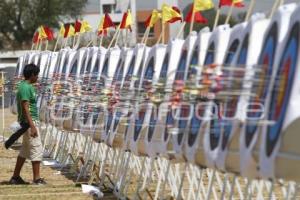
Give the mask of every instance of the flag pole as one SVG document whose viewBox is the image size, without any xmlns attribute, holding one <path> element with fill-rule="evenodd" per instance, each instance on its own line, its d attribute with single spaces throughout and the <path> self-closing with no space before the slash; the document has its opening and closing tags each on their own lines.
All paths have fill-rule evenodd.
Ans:
<svg viewBox="0 0 300 200">
<path fill-rule="evenodd" d="M 119 29 L 119 31 L 116 37 L 115 42 L 115 46 L 116 48 L 120 35 L 121 31 Z"/>
<path fill-rule="evenodd" d="M 45 51 L 49 50 L 48 49 L 49 41 L 47 39 L 46 44 Z"/>
<path fill-rule="evenodd" d="M 217 27 L 220 15 L 221 8 L 218 8 L 217 11 L 214 24 L 213 30 Z"/>
<path fill-rule="evenodd" d="M 282 0 L 276 0 L 273 5 L 272 9 L 270 13 L 269 18 L 272 18 L 281 1 Z"/>
<path fill-rule="evenodd" d="M 104 37 L 102 32 L 100 39 L 99 47 L 101 47 L 103 42 L 103 37 Z"/>
<path fill-rule="evenodd" d="M 115 32 L 113 37 L 108 47 L 109 50 L 110 48 L 112 45 L 112 44 L 116 37 L 119 31 L 119 26 L 116 30 L 116 32 Z"/>
<path fill-rule="evenodd" d="M 60 39 L 60 35 L 59 34 L 56 40 L 55 45 L 53 51 L 54 53 L 56 51 L 59 39 Z"/>
<path fill-rule="evenodd" d="M 126 29 L 125 36 L 125 47 L 129 46 L 128 41 L 128 29 Z"/>
<path fill-rule="evenodd" d="M 144 33 L 143 37 L 141 41 L 141 43 L 144 43 L 148 34 L 149 31 L 150 33 L 150 27 L 149 25 Z"/>
<path fill-rule="evenodd" d="M 181 26 L 180 29 L 177 34 L 176 38 L 179 38 L 183 31 L 186 24 L 186 22 L 184 21 Z M 190 30 L 190 32 L 191 32 L 191 31 Z"/>
<path fill-rule="evenodd" d="M 34 43 L 32 41 L 31 51 L 33 51 L 34 47 Z"/>
<path fill-rule="evenodd" d="M 249 21 L 251 15 L 253 11 L 255 3 L 256 3 L 256 0 L 251 0 L 247 14 L 245 18 L 245 22 Z"/>
<path fill-rule="evenodd" d="M 281 0 L 279 6 L 283 5 L 285 2 L 285 0 Z"/>
<path fill-rule="evenodd" d="M 194 7 L 192 13 L 192 18 L 190 26 L 190 33 L 193 31 L 194 21 L 195 16 Z"/>
<path fill-rule="evenodd" d="M 162 44 L 166 43 L 165 42 L 165 23 L 162 23 Z"/>
<path fill-rule="evenodd" d="M 234 6 L 234 5 L 233 1 L 232 1 L 229 12 L 226 19 L 225 24 L 229 24 L 230 18 L 231 18 Z"/>
</svg>

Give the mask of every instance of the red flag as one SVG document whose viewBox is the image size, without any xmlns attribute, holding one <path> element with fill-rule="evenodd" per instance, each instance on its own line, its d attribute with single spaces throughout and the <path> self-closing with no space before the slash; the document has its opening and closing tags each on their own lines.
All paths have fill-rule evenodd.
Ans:
<svg viewBox="0 0 300 200">
<path fill-rule="evenodd" d="M 77 21 L 76 19 L 74 27 L 75 29 L 75 33 L 76 33 L 80 32 L 82 24 L 81 23 L 78 19 Z"/>
<path fill-rule="evenodd" d="M 233 3 L 234 7 L 244 7 L 243 1 L 241 0 L 220 0 L 219 5 L 219 7 L 226 6 L 231 6 Z"/>
<path fill-rule="evenodd" d="M 44 32 L 45 32 L 47 36 L 47 40 L 50 41 L 54 39 L 54 33 L 49 27 L 45 26 L 42 28 L 44 28 Z"/>
<path fill-rule="evenodd" d="M 182 21 L 182 18 L 180 17 L 175 17 L 171 19 L 167 22 L 169 23 L 173 23 L 177 21 Z M 181 11 L 179 10 L 180 9 L 174 6 L 172 6 L 172 9 L 175 11 L 181 16 Z"/>
<path fill-rule="evenodd" d="M 109 17 L 109 13 L 108 15 L 106 12 L 105 17 L 103 24 L 103 27 L 101 28 L 106 29 L 111 27 L 115 27 L 115 25 L 112 20 L 110 16 Z"/>
<path fill-rule="evenodd" d="M 208 20 L 204 17 L 202 16 L 200 10 L 199 12 L 195 12 L 194 15 L 194 21 L 195 23 L 206 24 L 208 23 Z M 187 23 L 191 23 L 192 22 L 192 18 L 193 14 L 194 6 L 192 5 L 185 19 L 185 20 Z"/>
<path fill-rule="evenodd" d="M 32 41 L 34 44 L 38 43 L 39 39 L 39 33 L 37 30 L 34 34 Z"/>
<path fill-rule="evenodd" d="M 123 16 L 122 20 L 120 24 L 120 29 L 129 29 L 131 32 L 131 26 L 133 22 L 132 16 L 130 11 L 128 9 L 128 12 L 125 12 Z"/>
<path fill-rule="evenodd" d="M 106 36 L 107 34 L 107 30 L 100 30 L 102 31 L 98 31 L 98 36 L 102 35 Z"/>
</svg>

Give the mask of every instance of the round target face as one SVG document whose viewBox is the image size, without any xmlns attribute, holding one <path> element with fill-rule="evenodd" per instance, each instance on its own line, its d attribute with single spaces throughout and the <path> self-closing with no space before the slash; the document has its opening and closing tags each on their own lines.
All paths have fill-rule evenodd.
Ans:
<svg viewBox="0 0 300 200">
<path fill-rule="evenodd" d="M 137 80 L 134 81 L 134 88 L 137 89 L 138 89 L 140 82 L 141 79 L 140 78 L 142 74 L 143 66 L 143 62 L 141 62 L 140 65 L 137 75 Z"/>
<path fill-rule="evenodd" d="M 115 115 L 115 118 L 113 128 L 113 132 L 115 132 L 120 120 L 123 115 L 121 112 L 117 111 Z"/>
<path fill-rule="evenodd" d="M 106 134 L 109 134 L 110 128 L 112 123 L 113 117 L 112 113 L 110 112 L 109 112 L 106 123 L 106 127 L 105 131 L 106 129 Z"/>
<path fill-rule="evenodd" d="M 213 41 L 209 46 L 209 48 L 208 48 L 204 64 L 207 65 L 212 64 L 214 63 L 215 51 L 215 45 Z"/>
<path fill-rule="evenodd" d="M 277 44 L 277 33 L 278 29 L 277 23 L 274 23 L 271 28 L 264 43 L 262 52 L 259 59 L 258 65 L 263 67 L 261 71 L 256 72 L 255 76 L 255 80 L 258 80 L 258 84 L 254 83 L 251 93 L 256 95 L 249 100 L 249 108 L 252 110 L 257 110 L 254 112 L 249 112 L 247 116 L 248 120 L 246 126 L 246 139 L 245 137 L 247 147 L 249 146 L 256 131 L 258 127 L 257 122 L 262 116 L 262 112 L 257 112 L 261 105 L 265 105 L 265 100 L 269 91 L 268 90 L 270 82 L 270 79 L 272 75 L 272 71 Z"/>
<path fill-rule="evenodd" d="M 83 75 L 85 71 L 85 62 L 87 57 L 87 53 L 86 52 L 83 56 L 81 64 L 80 75 Z"/>
<path fill-rule="evenodd" d="M 101 74 L 100 79 L 100 85 L 104 86 L 106 78 L 107 78 L 108 74 L 108 68 L 109 58 L 106 58 L 104 64 Z"/>
<path fill-rule="evenodd" d="M 152 81 L 154 73 L 154 57 L 152 57 L 147 67 L 144 75 L 142 87 L 145 89 L 147 86 L 147 85 L 149 86 L 149 81 L 150 81 Z M 150 83 L 151 85 L 152 83 L 150 82 Z"/>
<path fill-rule="evenodd" d="M 96 108 L 93 114 L 92 123 L 94 125 L 96 125 L 100 112 L 100 109 L 98 108 Z"/>
<path fill-rule="evenodd" d="M 157 110 L 154 108 L 153 107 L 150 119 L 149 127 L 148 132 L 148 142 L 150 142 L 154 133 L 154 130 L 156 125 L 158 114 L 158 108 Z"/>
<path fill-rule="evenodd" d="M 119 60 L 119 62 L 117 66 L 117 68 L 114 75 L 112 83 L 114 85 L 117 87 L 119 87 L 121 83 L 123 75 L 124 67 L 123 68 L 124 60 Z"/>
<path fill-rule="evenodd" d="M 97 80 L 97 76 L 99 72 L 99 68 L 100 58 L 99 56 L 96 60 L 96 62 L 92 72 L 91 79 L 93 81 Z"/>
<path fill-rule="evenodd" d="M 223 134 L 222 141 L 222 150 L 225 150 L 229 140 L 231 132 L 232 132 L 233 123 L 231 119 L 235 117 L 237 110 L 237 108 L 240 97 L 231 97 L 233 98 L 228 98 L 223 107 L 224 107 L 223 112 L 222 112 L 226 119 L 230 119 L 228 120 L 222 120 L 222 130 Z M 245 66 L 248 54 L 249 37 L 248 33 L 244 39 L 239 53 L 237 59 L 237 63 L 236 68 L 245 68 Z M 232 74 L 230 72 L 231 80 L 233 80 L 228 83 L 229 87 L 230 88 L 235 91 L 241 91 L 242 89 L 243 83 L 241 82 L 237 82 L 236 84 L 235 79 L 239 80 L 243 80 L 244 76 L 244 72 L 240 72 L 235 70 Z"/>
<path fill-rule="evenodd" d="M 131 81 L 134 70 L 135 60 L 135 55 L 131 60 L 127 73 L 125 77 L 125 82 L 129 83 Z"/>
<path fill-rule="evenodd" d="M 66 55 L 63 66 L 61 74 L 61 76 L 65 76 L 67 71 L 67 66 L 69 57 L 70 56 Z M 76 74 L 77 69 L 78 65 L 77 63 L 77 59 L 76 59 L 72 66 L 69 76 L 72 77 L 74 77 Z"/>
<path fill-rule="evenodd" d="M 169 133 L 169 127 L 175 126 L 174 125 L 175 121 L 174 119 L 172 107 L 171 109 L 170 107 L 168 108 L 169 110 L 167 114 L 165 129 L 164 134 L 164 141 L 168 141 L 167 140 L 170 134 L 171 134 L 173 133 Z"/>
<path fill-rule="evenodd" d="M 199 49 L 198 45 L 197 45 L 194 50 L 192 57 L 191 56 L 190 66 L 197 65 L 198 63 L 198 56 L 199 54 L 198 49 Z"/>
<path fill-rule="evenodd" d="M 178 65 L 176 72 L 175 79 L 176 80 L 184 80 L 185 69 L 186 67 L 187 55 L 187 51 L 185 48 L 182 52 Z"/>
<path fill-rule="evenodd" d="M 162 68 L 160 74 L 160 80 L 165 80 L 165 79 L 167 76 L 169 61 L 169 56 L 167 53 L 166 55 L 163 62 Z"/>
<path fill-rule="evenodd" d="M 221 105 L 215 104 L 217 105 L 213 105 L 212 108 L 211 113 L 213 117 L 212 118 L 210 121 L 210 134 L 209 132 L 210 138 L 210 146 L 211 150 L 215 150 L 218 145 L 220 139 L 221 133 L 221 120 L 219 118 L 219 106 Z"/>
<path fill-rule="evenodd" d="M 267 156 L 270 156 L 272 153 L 280 136 L 280 135 L 286 114 L 289 101 L 291 94 L 292 88 L 294 81 L 295 74 L 297 66 L 298 57 L 299 33 L 299 22 L 293 26 L 291 31 L 282 57 L 280 63 L 279 67 L 276 73 L 275 82 L 272 92 L 271 101 L 270 108 L 269 106 L 268 120 L 276 122 L 275 124 L 269 125 L 267 131 L 267 142 L 266 146 Z"/>
<path fill-rule="evenodd" d="M 202 122 L 201 117 L 203 117 L 205 111 L 202 106 L 199 106 L 198 109 L 195 105 L 194 109 L 193 116 L 190 123 L 188 140 L 188 144 L 189 146 L 193 146 L 195 142 L 201 126 Z"/>
<path fill-rule="evenodd" d="M 141 110 L 140 108 L 138 115 L 136 117 L 135 121 L 134 136 L 134 141 L 136 141 L 137 140 L 143 125 L 146 111 L 143 107 Z"/>
<path fill-rule="evenodd" d="M 199 54 L 198 50 L 198 46 L 196 46 L 193 53 L 190 63 L 191 64 L 187 67 L 189 68 L 188 70 L 188 74 L 187 76 L 189 81 L 193 82 L 195 79 L 197 75 L 197 69 L 198 68 L 194 67 L 198 65 L 198 54 Z"/>
<path fill-rule="evenodd" d="M 225 66 L 231 64 L 235 56 L 240 43 L 239 39 L 235 39 L 230 46 L 225 57 L 224 64 Z"/>
<path fill-rule="evenodd" d="M 182 105 L 179 111 L 180 112 L 179 116 L 180 116 L 178 123 L 178 127 L 179 131 L 177 136 L 177 140 L 178 144 L 181 144 L 182 142 L 183 137 L 185 130 L 187 126 L 188 121 L 190 114 L 190 106 L 188 105 Z"/>
</svg>

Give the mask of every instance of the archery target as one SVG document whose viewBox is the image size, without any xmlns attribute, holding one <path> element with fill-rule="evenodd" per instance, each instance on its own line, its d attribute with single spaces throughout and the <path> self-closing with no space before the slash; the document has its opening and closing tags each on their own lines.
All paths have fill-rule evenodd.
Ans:
<svg viewBox="0 0 300 200">
<path fill-rule="evenodd" d="M 155 85 L 158 80 L 159 76 L 163 63 L 166 51 L 166 45 L 158 44 L 150 50 L 148 58 L 146 62 L 145 69 L 141 77 L 141 80 L 139 88 L 140 92 L 146 95 L 153 90 L 153 85 Z M 129 143 L 131 151 L 137 155 L 141 154 L 145 154 L 145 145 L 139 145 L 136 143 L 143 143 L 147 136 L 146 137 L 149 127 L 149 122 L 152 110 L 150 100 L 147 96 L 145 102 L 145 109 L 143 105 L 141 107 L 141 111 L 138 110 L 134 122 L 130 125 L 134 126 L 134 130 L 133 137 Z M 141 149 L 137 148 L 141 146 Z"/>
<path fill-rule="evenodd" d="M 159 116 L 161 109 L 160 102 L 164 101 L 165 93 L 171 88 L 173 83 L 171 83 L 173 76 L 173 81 L 175 76 L 176 66 L 178 65 L 182 47 L 184 43 L 184 40 L 176 39 L 174 40 L 170 40 L 168 44 L 165 57 L 163 61 L 158 80 L 157 84 L 154 87 L 154 96 L 151 101 L 154 102 L 149 123 L 149 127 L 148 132 L 145 138 L 144 144 L 147 155 L 151 157 L 155 157 L 158 153 L 161 148 L 166 148 L 167 144 L 164 140 L 164 131 L 158 131 L 160 128 L 157 126 L 162 126 L 163 122 L 161 120 Z"/>
<path fill-rule="evenodd" d="M 159 114 L 158 124 L 157 129 L 155 126 L 154 134 L 153 138 L 155 139 L 157 147 L 155 147 L 156 151 L 155 154 L 160 154 L 167 157 L 172 159 L 179 155 L 179 154 L 174 155 L 174 149 L 172 149 L 175 144 L 172 143 L 177 141 L 177 136 L 171 134 L 175 131 L 174 127 L 176 122 L 175 120 L 167 120 L 175 117 L 167 114 L 170 107 L 168 104 L 175 104 L 179 103 L 183 91 L 184 83 L 187 79 L 189 67 L 191 62 L 196 40 L 197 40 L 197 36 L 196 32 L 192 32 L 186 39 L 183 44 L 181 50 L 179 58 L 175 69 L 173 67 L 171 72 L 168 76 L 168 80 L 165 91 L 169 93 L 175 89 L 177 91 L 176 96 L 180 96 L 178 99 L 174 98 L 173 94 L 165 95 L 164 101 L 165 101 L 167 105 L 163 105 L 160 109 Z M 182 151 L 180 151 L 180 156 L 182 156 Z M 170 122 L 175 124 L 168 124 Z M 180 149 L 182 146 L 180 144 Z M 171 127 L 172 125 L 173 129 Z"/>
<path fill-rule="evenodd" d="M 117 147 L 117 145 L 114 140 L 117 133 L 116 131 L 122 116 L 122 112 L 118 111 L 116 107 L 117 106 L 119 105 L 120 99 L 122 96 L 122 94 L 120 94 L 122 88 L 121 87 L 123 80 L 124 82 L 125 76 L 125 72 L 128 71 L 129 66 L 131 63 L 133 54 L 133 50 L 131 49 L 123 48 L 122 51 L 121 60 L 122 60 L 116 71 L 113 80 L 113 88 L 115 100 L 117 102 L 115 107 L 114 108 L 114 115 L 112 123 L 110 128 L 110 132 L 109 137 L 107 142 L 109 146 L 112 146 Z"/>
<path fill-rule="evenodd" d="M 212 33 L 210 38 L 206 55 L 204 62 L 204 66 L 212 64 L 217 64 L 217 70 L 220 70 L 221 65 L 224 59 L 229 41 L 230 37 L 231 29 L 228 25 L 223 25 L 217 27 Z M 219 150 L 218 145 L 220 141 L 221 137 L 220 128 L 220 124 L 217 124 L 218 118 L 213 118 L 209 120 L 205 120 L 201 123 L 206 127 L 204 133 L 197 133 L 200 134 L 204 134 L 204 139 L 203 144 L 205 156 L 206 163 L 208 166 L 215 167 L 216 156 Z M 213 115 L 217 115 L 219 111 L 219 107 L 211 106 L 214 102 L 208 102 L 207 107 L 207 111 L 206 112 L 210 111 Z M 214 92 L 212 88 L 210 92 Z"/>
<path fill-rule="evenodd" d="M 246 114 L 244 106 L 248 104 L 249 99 L 249 95 L 252 85 L 252 83 L 248 81 L 253 79 L 253 75 L 254 67 L 257 63 L 263 44 L 264 34 L 269 26 L 270 20 L 266 19 L 263 14 L 257 14 L 253 15 L 250 21 L 245 30 L 243 40 L 240 47 L 238 55 L 234 63 L 236 70 L 233 71 L 231 75 L 234 80 L 231 86 L 235 86 L 234 89 L 237 93 L 243 95 L 237 95 L 231 102 L 229 115 L 235 117 L 232 121 L 232 125 L 227 126 L 227 131 L 232 133 L 230 133 L 231 140 L 228 144 L 228 152 L 227 157 L 225 163 L 226 169 L 239 173 L 241 171 L 246 176 L 251 176 L 256 174 L 256 169 L 255 162 L 253 162 L 253 158 L 250 152 L 251 146 L 250 148 L 246 148 L 248 153 L 243 154 L 245 151 L 245 146 L 241 144 L 242 138 L 244 138 L 243 131 L 241 131 L 241 122 L 245 122 L 246 118 Z M 237 156 L 236 152 L 239 148 L 241 157 Z"/>
<path fill-rule="evenodd" d="M 132 135 L 133 133 L 133 128 L 135 128 L 131 125 L 131 121 L 135 119 L 134 118 L 135 109 L 134 107 L 137 100 L 138 100 L 135 94 L 135 93 L 139 86 L 142 74 L 144 71 L 146 66 L 146 62 L 148 59 L 151 48 L 147 47 L 146 46 L 142 44 L 138 44 L 135 49 L 133 58 L 136 61 L 131 63 L 134 64 L 134 67 L 130 66 L 125 77 L 125 82 L 123 83 L 123 87 L 125 91 L 128 91 L 128 93 L 124 100 L 125 100 L 125 110 L 121 112 L 126 114 L 125 115 L 125 116 L 120 119 L 119 126 L 115 128 L 118 135 L 122 135 L 124 139 L 122 146 L 123 150 L 127 150 L 129 149 L 129 145 L 133 137 Z"/>
<path fill-rule="evenodd" d="M 193 111 L 192 116 L 190 120 L 187 132 L 188 133 L 186 141 L 184 145 L 184 155 L 186 159 L 190 162 L 195 163 L 199 165 L 203 165 L 204 161 L 203 162 L 204 155 L 194 156 L 198 153 L 203 152 L 202 142 L 202 135 L 198 134 L 199 132 L 203 132 L 202 127 L 202 122 L 201 118 L 205 110 L 200 108 L 195 104 L 193 106 Z M 209 28 L 203 28 L 199 33 L 195 46 L 188 73 L 188 79 L 191 83 L 196 81 L 194 75 L 200 76 L 206 55 L 207 50 L 209 42 L 211 35 Z M 196 163 L 196 157 L 202 158 L 202 160 L 198 160 Z"/>
<path fill-rule="evenodd" d="M 296 4 L 291 4 L 282 6 L 281 6 L 277 12 L 277 21 L 282 30 L 278 31 L 281 37 L 278 50 L 276 53 L 276 62 L 273 71 L 273 78 L 269 88 L 270 89 L 270 93 L 266 101 L 266 116 L 268 121 L 273 122 L 262 128 L 261 142 L 259 155 L 260 167 L 260 175 L 264 178 L 281 178 L 295 181 L 299 181 L 300 179 L 296 172 L 300 166 L 299 161 L 299 146 L 296 141 L 299 128 L 299 102 L 299 82 L 297 77 L 299 74 L 299 57 L 299 38 L 300 32 L 299 21 L 300 17 L 299 12 L 299 6 L 296 10 Z"/>
<path fill-rule="evenodd" d="M 227 154 L 227 147 L 228 143 L 231 139 L 231 134 L 232 120 L 234 116 L 235 109 L 230 106 L 235 106 L 236 102 L 232 96 L 234 95 L 232 91 L 227 89 L 221 86 L 222 90 L 215 93 L 221 100 L 217 106 L 218 110 L 213 110 L 213 115 L 218 115 L 211 121 L 212 125 L 211 130 L 216 134 L 211 134 L 210 136 L 212 143 L 211 148 L 214 149 L 218 148 L 217 156 L 216 161 L 216 167 L 221 170 L 226 170 L 225 161 Z M 226 87 L 232 85 L 231 67 L 231 65 L 237 57 L 238 51 L 243 39 L 245 29 L 247 25 L 247 22 L 236 25 L 232 29 L 227 47 L 226 53 L 223 59 L 222 74 L 223 81 L 225 81 Z"/>
<path fill-rule="evenodd" d="M 67 69 L 62 71 L 63 75 L 64 74 L 66 73 L 66 77 L 72 78 L 72 79 L 76 80 L 80 78 L 80 75 L 83 75 L 85 66 L 85 62 L 87 58 L 88 50 L 87 48 L 82 48 L 77 51 L 74 52 L 76 52 L 74 56 L 73 53 L 73 51 L 70 52 L 68 56 L 69 60 L 70 60 L 68 64 L 65 64 L 63 69 Z"/>
</svg>

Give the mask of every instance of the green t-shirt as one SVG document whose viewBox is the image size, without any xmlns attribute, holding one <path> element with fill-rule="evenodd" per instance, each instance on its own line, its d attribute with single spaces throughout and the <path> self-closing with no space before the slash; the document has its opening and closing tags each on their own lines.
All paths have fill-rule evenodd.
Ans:
<svg viewBox="0 0 300 200">
<path fill-rule="evenodd" d="M 22 110 L 21 103 L 23 101 L 28 101 L 29 103 L 29 111 L 32 118 L 32 120 L 38 120 L 37 98 L 35 87 L 31 84 L 26 81 L 23 80 L 18 84 L 17 95 L 16 94 L 17 100 L 18 119 L 19 122 L 27 122 L 27 120 L 26 120 Z"/>
</svg>

